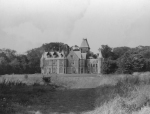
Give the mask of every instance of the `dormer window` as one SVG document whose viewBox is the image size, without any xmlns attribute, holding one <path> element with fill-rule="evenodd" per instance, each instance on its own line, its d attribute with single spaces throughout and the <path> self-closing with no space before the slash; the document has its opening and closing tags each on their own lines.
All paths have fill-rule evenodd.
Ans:
<svg viewBox="0 0 150 114">
<path fill-rule="evenodd" d="M 61 54 L 61 57 L 63 57 L 63 54 Z"/>
<path fill-rule="evenodd" d="M 58 56 L 57 52 L 54 52 L 53 54 L 54 58 L 57 58 Z"/>
<path fill-rule="evenodd" d="M 70 56 L 73 60 L 73 55 L 71 55 Z"/>
<path fill-rule="evenodd" d="M 47 58 L 48 58 L 52 57 L 51 53 L 48 52 L 47 54 Z"/>
</svg>

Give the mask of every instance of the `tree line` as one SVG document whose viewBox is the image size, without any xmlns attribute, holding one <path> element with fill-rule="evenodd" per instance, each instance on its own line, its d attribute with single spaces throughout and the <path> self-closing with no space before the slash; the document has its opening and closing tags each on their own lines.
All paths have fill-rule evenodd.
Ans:
<svg viewBox="0 0 150 114">
<path fill-rule="evenodd" d="M 102 68 L 101 66 L 102 72 L 103 74 L 120 73 L 125 73 L 129 74 L 135 72 L 141 72 L 150 71 L 150 46 L 139 46 L 134 48 L 126 47 L 118 47 L 112 48 L 107 45 L 102 45 L 101 48 L 101 52 L 103 57 L 102 62 Z M 53 43 L 48 43 L 44 44 L 40 47 L 32 49 L 27 51 L 26 54 L 16 54 L 18 53 L 14 50 L 8 49 L 0 49 L 0 75 L 9 74 L 27 74 L 40 73 L 40 60 L 41 56 L 44 51 L 61 51 L 63 50 L 67 56 L 67 53 L 70 49 L 70 47 L 66 44 L 58 42 L 51 42 Z M 97 58 L 97 55 L 92 52 L 90 52 L 86 55 L 95 58 Z"/>
<path fill-rule="evenodd" d="M 126 74 L 130 74 L 134 72 L 141 72 L 150 71 L 150 46 L 139 46 L 134 48 L 124 47 L 120 47 L 112 48 L 107 45 L 102 45 L 101 49 L 102 57 L 103 55 L 102 68 L 102 73 L 104 74 L 119 73 Z"/>
</svg>

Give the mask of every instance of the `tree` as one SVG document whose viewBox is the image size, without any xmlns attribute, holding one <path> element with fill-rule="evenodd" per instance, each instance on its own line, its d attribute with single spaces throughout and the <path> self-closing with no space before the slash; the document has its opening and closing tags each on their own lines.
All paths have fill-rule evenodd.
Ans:
<svg viewBox="0 0 150 114">
<path fill-rule="evenodd" d="M 130 53 L 126 52 L 128 53 L 126 53 L 122 56 L 119 58 L 117 62 L 118 68 L 117 72 L 120 73 L 131 74 L 133 72 L 132 61 L 131 56 L 130 58 Z"/>
<path fill-rule="evenodd" d="M 118 63 L 114 60 L 109 60 L 111 59 L 104 61 L 103 60 L 101 70 L 103 71 L 100 71 L 104 74 L 106 74 L 115 73 L 118 67 L 117 64 Z"/>
<path fill-rule="evenodd" d="M 10 65 L 12 69 L 12 73 L 19 74 L 21 69 L 20 65 L 21 67 L 19 60 L 16 58 L 10 62 L 9 65 Z"/>
<path fill-rule="evenodd" d="M 6 74 L 8 71 L 8 63 L 5 57 L 0 57 L 0 75 Z"/>
<path fill-rule="evenodd" d="M 130 50 L 130 48 L 128 47 L 117 47 L 113 49 L 113 59 L 115 60 L 119 58 L 123 55 L 125 55 L 123 54 Z"/>
<path fill-rule="evenodd" d="M 104 59 L 106 59 L 111 58 L 112 54 L 112 48 L 111 48 L 107 45 L 102 45 L 100 50 L 101 50 L 102 55 Z"/>
<path fill-rule="evenodd" d="M 90 57 L 96 59 L 97 57 L 98 56 L 91 51 L 89 51 L 86 56 L 87 59 L 90 59 Z"/>
<path fill-rule="evenodd" d="M 20 63 L 20 71 L 19 71 L 21 74 L 26 73 L 28 73 L 28 68 L 29 70 L 28 65 L 28 60 L 26 55 L 18 55 L 17 58 Z"/>
<path fill-rule="evenodd" d="M 140 72 L 144 71 L 145 67 L 145 60 L 142 55 L 138 54 L 134 54 L 136 55 L 131 55 L 132 63 L 133 68 L 133 72 Z"/>
<path fill-rule="evenodd" d="M 28 73 L 40 73 L 40 60 L 42 53 L 41 51 L 40 53 L 40 48 L 35 48 L 37 49 L 33 49 L 29 51 L 27 51 L 28 66 Z"/>
</svg>

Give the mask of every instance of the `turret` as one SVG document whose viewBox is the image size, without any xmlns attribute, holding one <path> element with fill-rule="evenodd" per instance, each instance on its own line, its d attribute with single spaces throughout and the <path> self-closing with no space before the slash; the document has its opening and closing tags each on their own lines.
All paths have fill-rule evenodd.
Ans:
<svg viewBox="0 0 150 114">
<path fill-rule="evenodd" d="M 99 48 L 98 51 L 99 51 L 98 62 L 98 74 L 101 74 L 101 70 L 102 62 L 103 58 L 101 52 L 101 48 Z"/>
<path fill-rule="evenodd" d="M 90 49 L 87 39 L 84 39 L 84 37 L 80 47 L 81 53 L 86 53 L 90 51 Z"/>
<path fill-rule="evenodd" d="M 44 53 L 43 53 L 41 58 L 40 61 L 40 67 L 42 68 L 44 65 Z"/>
</svg>

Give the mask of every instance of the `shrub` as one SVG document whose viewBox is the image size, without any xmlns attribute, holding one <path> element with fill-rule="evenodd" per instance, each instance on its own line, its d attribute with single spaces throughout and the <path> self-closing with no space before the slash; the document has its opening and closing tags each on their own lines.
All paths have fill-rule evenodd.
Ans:
<svg viewBox="0 0 150 114">
<path fill-rule="evenodd" d="M 49 83 L 51 82 L 51 77 L 44 77 L 42 78 L 44 82 L 48 84 Z"/>
</svg>

